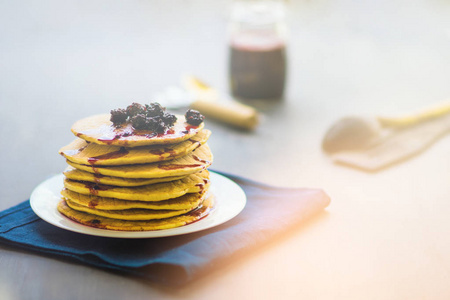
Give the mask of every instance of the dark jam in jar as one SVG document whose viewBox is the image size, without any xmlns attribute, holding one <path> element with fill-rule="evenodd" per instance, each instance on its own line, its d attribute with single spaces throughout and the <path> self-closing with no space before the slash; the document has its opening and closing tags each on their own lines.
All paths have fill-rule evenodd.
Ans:
<svg viewBox="0 0 450 300">
<path fill-rule="evenodd" d="M 253 99 L 278 99 L 282 98 L 285 86 L 287 64 L 286 59 L 286 47 L 284 41 L 275 36 L 258 34 L 254 36 L 246 34 L 231 39 L 230 49 L 229 66 L 230 85 L 233 96 L 238 98 Z"/>
</svg>

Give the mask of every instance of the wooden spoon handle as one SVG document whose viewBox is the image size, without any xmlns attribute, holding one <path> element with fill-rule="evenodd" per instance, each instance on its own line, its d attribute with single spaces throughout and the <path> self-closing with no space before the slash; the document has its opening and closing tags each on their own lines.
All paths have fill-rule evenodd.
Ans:
<svg viewBox="0 0 450 300">
<path fill-rule="evenodd" d="M 445 102 L 433 107 L 428 108 L 414 114 L 411 114 L 399 117 L 377 117 L 378 120 L 383 127 L 405 127 L 417 124 L 421 122 L 440 117 L 449 113 L 450 113 L 450 102 Z"/>
<path fill-rule="evenodd" d="M 233 101 L 217 101 L 197 100 L 191 103 L 190 107 L 199 111 L 206 116 L 228 124 L 237 127 L 249 130 L 253 129 L 257 126 L 258 122 L 258 115 L 257 111 L 253 108 L 249 106 Z"/>
</svg>

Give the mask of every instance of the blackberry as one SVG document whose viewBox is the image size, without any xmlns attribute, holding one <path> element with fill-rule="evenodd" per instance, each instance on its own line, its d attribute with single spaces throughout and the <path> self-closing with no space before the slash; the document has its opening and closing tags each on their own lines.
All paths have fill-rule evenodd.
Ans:
<svg viewBox="0 0 450 300">
<path fill-rule="evenodd" d="M 170 127 L 174 125 L 177 120 L 177 117 L 173 114 L 167 113 L 167 112 L 162 116 L 162 120 L 163 120 L 167 127 Z"/>
<path fill-rule="evenodd" d="M 178 118 L 175 115 L 165 112 L 165 108 L 156 102 L 144 105 L 134 102 L 125 109 L 121 109 L 111 110 L 111 115 L 110 119 L 117 128 L 124 123 L 130 123 L 135 130 L 148 130 L 158 134 L 163 133 L 170 127 L 174 125 Z"/>
<path fill-rule="evenodd" d="M 157 133 L 164 133 L 167 127 L 161 117 L 155 117 L 151 118 L 148 118 L 148 129 L 153 131 Z"/>
<path fill-rule="evenodd" d="M 146 116 L 143 114 L 138 114 L 130 118 L 130 121 L 132 125 L 135 129 L 140 130 L 147 129 L 148 125 L 148 122 Z"/>
<path fill-rule="evenodd" d="M 205 117 L 197 111 L 192 109 L 189 109 L 185 114 L 185 116 L 186 122 L 192 125 L 198 126 L 199 125 L 204 121 Z"/>
<path fill-rule="evenodd" d="M 126 108 L 126 111 L 129 117 L 132 117 L 139 114 L 145 114 L 145 107 L 138 103 L 133 102 L 133 103 Z"/>
<path fill-rule="evenodd" d="M 155 102 L 154 103 L 150 103 L 148 106 L 146 103 L 145 107 L 147 116 L 150 117 L 162 116 L 164 114 L 165 108 L 162 107 L 159 103 Z"/>
<path fill-rule="evenodd" d="M 116 126 L 121 125 L 121 124 L 126 122 L 128 115 L 127 117 L 127 113 L 125 109 L 117 109 L 115 110 L 111 110 L 110 113 L 111 114 L 110 121 Z"/>
</svg>

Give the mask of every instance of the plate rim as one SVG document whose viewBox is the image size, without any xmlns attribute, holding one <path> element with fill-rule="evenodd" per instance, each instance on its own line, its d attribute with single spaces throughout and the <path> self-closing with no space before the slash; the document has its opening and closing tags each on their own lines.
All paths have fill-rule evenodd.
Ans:
<svg viewBox="0 0 450 300">
<path fill-rule="evenodd" d="M 208 229 L 222 224 L 236 217 L 245 207 L 247 199 L 246 194 L 240 186 L 228 177 L 210 170 L 210 180 L 211 184 L 210 189 L 215 196 L 216 204 L 212 211 L 205 217 L 195 222 L 179 227 L 168 229 L 148 231 L 121 231 L 96 228 L 81 224 L 74 221 L 61 214 L 56 207 L 60 199 L 59 193 L 55 194 L 55 190 L 59 190 L 63 188 L 63 174 L 56 174 L 43 181 L 35 187 L 30 196 L 30 205 L 35 214 L 44 221 L 52 225 L 62 229 L 86 235 L 110 238 L 141 239 L 146 238 L 157 238 L 174 236 L 188 234 Z M 226 194 L 232 192 L 237 195 L 233 197 L 226 197 Z M 47 199 L 44 203 L 51 205 L 43 207 L 42 198 Z M 225 206 L 227 201 L 233 204 L 229 207 Z"/>
</svg>

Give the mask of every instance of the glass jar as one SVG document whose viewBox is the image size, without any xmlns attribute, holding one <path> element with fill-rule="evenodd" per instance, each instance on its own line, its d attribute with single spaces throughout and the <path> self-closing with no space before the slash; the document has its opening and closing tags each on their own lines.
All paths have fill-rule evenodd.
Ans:
<svg viewBox="0 0 450 300">
<path fill-rule="evenodd" d="M 282 99 L 285 87 L 287 63 L 286 52 L 286 43 L 287 39 L 285 19 L 285 7 L 283 1 L 265 0 L 242 0 L 233 2 L 229 32 L 229 76 L 231 93 L 234 97 L 248 99 Z"/>
</svg>

